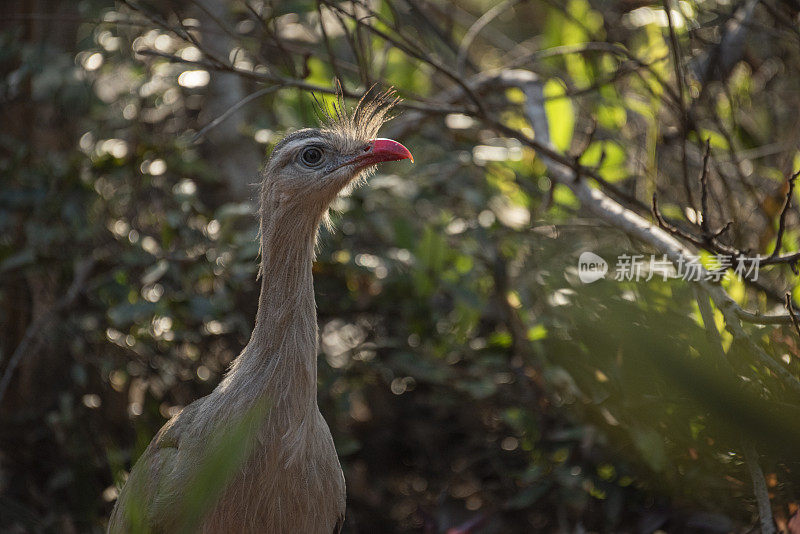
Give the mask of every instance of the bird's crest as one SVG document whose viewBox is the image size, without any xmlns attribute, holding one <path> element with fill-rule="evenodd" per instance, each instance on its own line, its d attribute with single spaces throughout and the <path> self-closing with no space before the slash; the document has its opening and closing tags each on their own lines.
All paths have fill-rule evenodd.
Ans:
<svg viewBox="0 0 800 534">
<path fill-rule="evenodd" d="M 354 109 L 350 112 L 346 107 L 342 88 L 337 80 L 337 91 L 335 100 L 330 107 L 319 101 L 316 96 L 314 97 L 322 114 L 322 129 L 331 135 L 361 142 L 370 140 L 376 137 L 381 126 L 392 118 L 389 114 L 393 107 L 401 101 L 392 87 L 380 93 L 375 85 L 365 92 Z"/>
</svg>

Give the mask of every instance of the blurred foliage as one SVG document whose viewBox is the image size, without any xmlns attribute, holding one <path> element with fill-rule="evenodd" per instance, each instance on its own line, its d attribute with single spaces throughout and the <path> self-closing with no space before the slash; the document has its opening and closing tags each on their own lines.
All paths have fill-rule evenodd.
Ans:
<svg viewBox="0 0 800 534">
<path fill-rule="evenodd" d="M 651 254 L 619 232 L 582 217 L 571 191 L 551 182 L 535 153 L 489 131 L 468 116 L 434 114 L 411 127 L 398 125 L 417 165 L 387 167 L 365 187 L 335 202 L 335 233 L 323 232 L 314 269 L 321 337 L 319 404 L 332 430 L 348 484 L 347 532 L 441 531 L 475 517 L 486 517 L 480 532 L 653 532 L 745 531 L 756 520 L 751 482 L 740 450 L 744 440 L 757 443 L 779 522 L 797 507 L 798 399 L 717 324 L 725 353 L 701 317 L 693 287 L 678 281 L 580 283 L 575 266 L 582 251 L 591 250 L 608 259 L 624 254 Z M 161 425 L 188 403 L 210 392 L 249 337 L 258 297 L 256 225 L 251 198 L 237 197 L 219 165 L 230 154 L 211 142 L 195 143 L 194 134 L 213 119 L 202 114 L 213 102 L 210 86 L 231 75 L 155 57 L 134 56 L 140 45 L 195 62 L 201 52 L 126 7 L 99 0 L 72 3 L 48 0 L 39 8 L 3 7 L 0 46 L 0 361 L 2 373 L 26 331 L 70 286 L 76 263 L 91 258 L 95 267 L 76 304 L 49 322 L 18 366 L 0 407 L 0 532 L 100 532 L 129 468 Z M 562 150 L 574 149 L 590 121 L 598 131 L 578 157 L 608 181 L 647 201 L 654 191 L 665 193 L 664 214 L 683 218 L 677 123 L 666 114 L 662 81 L 675 77 L 660 3 L 571 0 L 565 3 L 521 2 L 492 21 L 469 55 L 483 71 L 514 63 L 503 43 L 525 43 L 534 51 L 593 42 L 616 43 L 650 66 L 638 71 L 621 55 L 565 51 L 536 59 L 535 71 L 544 78 L 553 143 Z M 796 132 L 798 47 L 776 29 L 770 39 L 751 38 L 749 53 L 716 88 L 688 79 L 686 91 L 699 101 L 701 89 L 726 128 L 705 127 L 703 134 L 725 157 L 723 172 L 741 172 L 767 192 L 731 208 L 724 192 L 714 194 L 715 207 L 739 225 L 732 231 L 752 250 L 770 250 L 780 207 L 761 217 L 796 157 L 796 139 L 781 140 L 775 131 Z M 368 85 L 359 75 L 365 65 L 403 93 L 434 98 L 442 83 L 440 75 L 378 39 L 363 34 L 369 55 L 354 58 L 346 44 L 356 24 L 346 19 L 333 39 L 347 86 Z M 241 144 L 262 158 L 284 130 L 316 123 L 314 101 L 305 91 L 288 88 L 263 95 L 230 119 Z M 376 11 L 415 33 L 420 43 L 456 63 L 448 39 L 457 43 L 492 2 L 431 3 L 435 24 L 424 25 L 416 3 L 375 3 Z M 230 22 L 237 36 L 235 60 L 253 66 L 259 53 L 287 59 L 280 73 L 327 87 L 338 72 L 322 52 L 297 66 L 258 31 L 244 3 L 230 2 Z M 728 1 L 679 3 L 679 36 L 697 59 L 727 19 Z M 299 1 L 259 7 L 272 10 L 265 32 L 290 32 L 302 43 L 320 15 L 314 2 Z M 787 326 L 749 326 L 751 340 L 797 375 L 798 340 Z M 725 286 L 738 303 L 769 312 L 774 306 L 769 292 L 729 281 Z M 206 15 L 191 2 L 170 2 L 163 14 L 191 26 Z M 791 288 L 791 272 L 768 272 L 770 287 Z M 734 150 L 755 152 L 781 141 L 786 151 L 738 158 Z M 503 123 L 529 128 L 519 113 L 506 112 Z M 797 250 L 797 230 L 788 228 L 784 248 Z M 253 79 L 241 78 L 246 95 L 261 88 Z M 795 4 L 764 1 L 782 14 Z M 508 101 L 523 104 L 526 95 L 508 90 Z M 448 23 L 446 40 L 436 36 L 441 21 Z M 691 172 L 700 166 L 700 154 L 692 151 Z M 258 182 L 255 167 L 244 180 Z"/>
</svg>

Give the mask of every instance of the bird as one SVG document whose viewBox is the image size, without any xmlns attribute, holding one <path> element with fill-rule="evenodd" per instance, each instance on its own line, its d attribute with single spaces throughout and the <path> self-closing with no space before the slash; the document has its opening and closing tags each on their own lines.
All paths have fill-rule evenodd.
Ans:
<svg viewBox="0 0 800 534">
<path fill-rule="evenodd" d="M 399 99 L 392 90 L 380 93 L 367 91 L 352 111 L 347 111 L 341 93 L 318 127 L 301 129 L 285 136 L 273 149 L 262 170 L 259 203 L 260 276 L 261 286 L 255 325 L 248 344 L 234 360 L 220 383 L 210 394 L 186 406 L 160 429 L 133 467 L 117 499 L 107 527 L 108 534 L 140 532 L 263 533 L 328 534 L 341 532 L 345 511 L 345 481 L 329 427 L 319 411 L 317 400 L 318 330 L 312 271 L 320 228 L 330 224 L 329 208 L 333 200 L 365 182 L 379 162 L 413 160 L 410 150 L 395 140 L 375 137 Z"/>
</svg>

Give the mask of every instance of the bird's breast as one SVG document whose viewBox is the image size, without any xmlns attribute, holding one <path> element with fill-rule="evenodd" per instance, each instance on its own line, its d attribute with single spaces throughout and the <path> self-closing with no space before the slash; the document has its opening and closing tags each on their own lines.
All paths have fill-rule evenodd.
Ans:
<svg viewBox="0 0 800 534">
<path fill-rule="evenodd" d="M 330 534 L 345 513 L 345 482 L 329 429 L 316 408 L 304 430 L 295 436 L 267 435 L 263 443 L 257 443 L 238 476 L 232 482 L 206 522 L 204 533 L 230 532 L 283 534 L 300 532 Z"/>
</svg>

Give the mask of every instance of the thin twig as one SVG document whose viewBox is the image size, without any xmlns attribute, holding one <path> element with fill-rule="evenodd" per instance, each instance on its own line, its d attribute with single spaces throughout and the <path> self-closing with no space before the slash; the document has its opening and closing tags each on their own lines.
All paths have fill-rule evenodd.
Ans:
<svg viewBox="0 0 800 534">
<path fill-rule="evenodd" d="M 166 31 L 175 32 L 175 29 L 160 17 L 147 10 L 143 9 L 138 5 L 129 0 L 120 0 L 120 3 L 126 6 L 133 11 L 140 13 L 148 20 Z"/>
<path fill-rule="evenodd" d="M 791 293 L 787 292 L 785 295 L 785 301 L 784 305 L 788 312 L 793 326 L 797 335 L 800 339 L 800 322 L 793 304 L 792 299 Z"/>
<path fill-rule="evenodd" d="M 481 15 L 469 28 L 463 38 L 459 47 L 456 62 L 456 71 L 463 76 L 469 49 L 475 39 L 485 27 L 506 10 L 523 0 L 504 0 L 491 8 Z"/>
<path fill-rule="evenodd" d="M 792 175 L 788 180 L 788 188 L 782 209 L 779 219 L 779 225 L 776 237 L 776 241 L 773 251 L 769 257 L 770 259 L 778 256 L 782 245 L 782 241 L 785 230 L 786 220 L 786 216 L 790 208 L 796 180 L 800 174 L 800 170 L 798 172 Z"/>
<path fill-rule="evenodd" d="M 339 91 L 333 87 L 323 86 L 307 82 L 301 79 L 285 77 L 280 75 L 270 73 L 244 69 L 228 65 L 222 66 L 203 60 L 188 60 L 176 55 L 151 49 L 139 49 L 135 52 L 141 55 L 159 57 L 177 63 L 200 66 L 213 71 L 233 73 L 242 77 L 261 82 L 267 82 L 277 84 L 284 88 L 289 87 L 296 88 L 311 92 L 335 95 L 340 95 Z M 404 99 L 398 103 L 399 107 L 440 115 L 454 113 L 469 114 L 470 110 L 460 107 L 446 104 L 430 103 L 418 100 L 410 103 L 409 99 L 413 99 L 404 92 L 400 96 Z M 341 96 L 348 99 L 359 100 L 363 97 L 364 92 L 357 92 L 342 88 Z"/>
<path fill-rule="evenodd" d="M 225 112 L 198 131 L 192 139 L 192 143 L 196 143 L 200 141 L 206 133 L 224 121 L 245 105 L 258 98 L 275 91 L 281 87 L 277 85 L 267 87 L 263 88 L 245 97 L 225 111 Z"/>
<path fill-rule="evenodd" d="M 372 9 L 368 2 L 361 0 L 354 0 L 354 3 L 360 6 L 369 13 L 368 17 L 381 23 L 387 27 L 391 27 L 399 39 L 402 39 L 405 44 L 412 47 L 416 47 L 419 43 L 419 39 L 413 39 L 401 32 L 400 28 L 396 22 L 396 10 L 389 0 L 385 0 L 386 4 L 395 14 L 395 20 L 389 20 L 378 12 Z"/>
<path fill-rule="evenodd" d="M 63 311 L 71 305 L 83 291 L 90 273 L 95 264 L 95 260 L 91 258 L 79 262 L 76 266 L 73 280 L 64 296 L 60 299 L 50 308 L 37 317 L 28 327 L 23 337 L 11 357 L 0 382 L 0 403 L 1 403 L 15 371 L 24 356 L 28 354 L 41 333 L 45 330 L 46 325 L 52 320 L 54 316 Z"/>
<path fill-rule="evenodd" d="M 693 289 L 703 323 L 704 329 L 713 348 L 714 353 L 720 365 L 725 365 L 729 363 L 724 350 L 721 336 L 716 324 L 714 315 L 710 299 L 710 295 L 695 285 Z"/>
<path fill-rule="evenodd" d="M 775 534 L 776 530 L 773 518 L 768 490 L 763 472 L 759 464 L 759 456 L 753 444 L 748 441 L 743 444 L 744 458 L 753 484 L 753 488 L 759 512 L 759 516 L 761 527 L 761 534 Z"/>
<path fill-rule="evenodd" d="M 702 230 L 706 235 L 710 235 L 709 225 L 708 221 L 709 217 L 708 210 L 708 164 L 710 153 L 710 137 L 706 141 L 705 154 L 704 152 L 702 172 L 700 177 L 701 189 L 701 216 L 700 225 Z"/>
<path fill-rule="evenodd" d="M 259 12 L 247 1 L 244 4 L 250 17 L 259 24 L 263 33 L 267 35 L 272 43 L 276 46 L 280 53 L 276 55 L 283 63 L 291 73 L 296 72 L 296 67 L 292 59 L 291 54 L 284 45 L 283 40 L 278 38 L 275 32 L 269 26 L 269 22 L 263 18 Z M 258 56 L 266 61 L 261 51 Z"/>
<path fill-rule="evenodd" d="M 685 98 L 684 83 L 681 54 L 673 22 L 671 4 L 670 0 L 663 0 L 665 10 L 668 24 L 670 42 L 674 58 L 674 69 L 676 77 L 676 83 L 678 87 L 678 104 L 680 112 L 681 134 L 682 132 L 681 145 L 681 160 L 683 180 L 688 199 L 689 205 L 696 210 L 694 196 L 688 176 L 688 163 L 686 145 L 688 134 L 688 122 Z"/>
<path fill-rule="evenodd" d="M 333 50 L 325 25 L 321 2 L 317 0 L 316 5 L 319 18 L 319 24 L 324 44 L 328 57 L 329 62 L 335 78 L 339 80 L 344 80 L 339 69 L 339 64 Z"/>
<path fill-rule="evenodd" d="M 657 194 L 653 192 L 652 201 L 652 215 L 660 227 L 673 235 L 691 243 L 699 248 L 703 248 L 705 244 L 703 241 L 696 238 L 694 236 L 667 222 L 661 213 L 658 205 Z"/>
<path fill-rule="evenodd" d="M 371 32 L 386 41 L 392 43 L 393 46 L 409 56 L 429 65 L 450 79 L 460 87 L 471 102 L 475 105 L 477 114 L 481 116 L 487 116 L 483 101 L 479 99 L 463 78 L 442 63 L 423 53 L 410 47 L 378 28 L 367 22 L 362 18 L 357 18 L 350 14 L 339 5 L 329 0 L 321 0 L 326 5 L 352 18 L 358 25 L 363 26 Z"/>
<path fill-rule="evenodd" d="M 721 229 L 716 232 L 714 232 L 711 236 L 712 239 L 716 239 L 723 235 L 725 233 L 731 228 L 733 223 L 732 221 L 728 221 Z"/>
<path fill-rule="evenodd" d="M 729 229 L 731 223 L 729 222 L 718 231 L 712 234 L 706 231 L 701 236 L 696 236 L 673 225 L 667 223 L 658 210 L 656 199 L 653 199 L 653 215 L 659 225 L 673 235 L 682 239 L 700 248 L 719 254 L 734 257 L 743 262 L 757 262 L 761 266 L 784 264 L 788 265 L 796 275 L 796 265 L 800 259 L 800 252 L 787 253 L 783 255 L 779 254 L 783 235 L 785 228 L 785 221 L 790 205 L 795 181 L 800 174 L 799 170 L 789 180 L 789 188 L 781 214 L 777 239 L 775 248 L 770 256 L 762 257 L 752 257 L 747 252 L 719 242 L 716 238 Z M 701 217 L 705 218 L 705 214 L 701 213 Z"/>
</svg>

